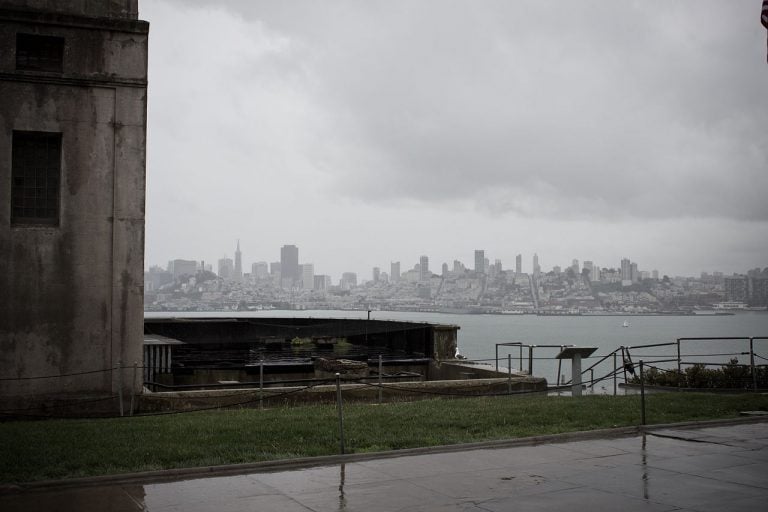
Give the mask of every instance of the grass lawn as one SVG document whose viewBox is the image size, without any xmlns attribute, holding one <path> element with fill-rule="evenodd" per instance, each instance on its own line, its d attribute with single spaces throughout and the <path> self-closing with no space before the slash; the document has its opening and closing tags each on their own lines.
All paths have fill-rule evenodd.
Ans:
<svg viewBox="0 0 768 512">
<path fill-rule="evenodd" d="M 79 420 L 43 420 L 0 423 L 0 482 L 6 483 L 175 468 L 250 462 L 338 453 L 338 422 L 335 404 L 310 406 L 210 411 L 158 416 Z M 390 403 L 382 405 L 345 404 L 345 437 L 348 454 L 511 438 L 640 424 L 640 396 L 537 397 L 496 397 Z M 735 395 L 664 393 L 647 395 L 647 422 L 651 424 L 703 419 L 730 418 L 745 410 L 768 410 L 768 395 Z"/>
</svg>

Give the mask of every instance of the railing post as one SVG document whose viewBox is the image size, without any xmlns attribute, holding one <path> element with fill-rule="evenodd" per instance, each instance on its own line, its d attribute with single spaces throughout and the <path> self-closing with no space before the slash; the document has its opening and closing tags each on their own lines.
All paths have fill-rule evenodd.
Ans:
<svg viewBox="0 0 768 512">
<path fill-rule="evenodd" d="M 678 388 L 682 387 L 682 381 L 681 358 L 681 342 L 680 338 L 676 339 L 677 351 L 677 380 Z"/>
<path fill-rule="evenodd" d="M 131 390 L 131 394 L 130 409 L 129 414 L 133 417 L 134 411 L 134 403 L 136 383 L 137 371 L 137 361 L 134 361 L 133 370 L 133 374 Z"/>
<path fill-rule="evenodd" d="M 613 355 L 613 395 L 616 396 L 617 394 L 617 374 L 618 370 L 617 363 L 617 354 L 616 350 L 614 350 Z"/>
<path fill-rule="evenodd" d="M 378 393 L 378 402 L 382 404 L 382 371 L 383 369 L 382 356 L 383 355 L 379 354 L 378 359 L 378 382 L 379 386 Z"/>
<path fill-rule="evenodd" d="M 755 363 L 753 346 L 753 342 L 754 338 L 750 336 L 749 342 L 750 340 L 750 367 L 753 387 L 753 391 L 756 392 L 757 390 L 757 377 L 755 369 Z"/>
<path fill-rule="evenodd" d="M 523 349 L 522 342 L 519 346 L 519 369 L 522 374 L 523 371 Z"/>
<path fill-rule="evenodd" d="M 625 385 L 626 387 L 627 381 L 627 377 L 626 360 L 625 347 L 623 346 L 621 347 L 622 355 L 622 362 L 623 376 Z"/>
<path fill-rule="evenodd" d="M 119 407 L 120 417 L 124 416 L 123 397 L 123 387 L 122 362 L 118 360 L 117 364 L 118 376 L 118 389 Z"/>
<path fill-rule="evenodd" d="M 259 374 L 259 408 L 263 410 L 263 386 L 264 364 L 264 358 L 263 354 L 260 355 Z"/>
<path fill-rule="evenodd" d="M 534 345 L 530 345 L 529 348 L 529 353 L 528 370 L 529 376 L 533 377 L 533 351 Z"/>
<path fill-rule="evenodd" d="M 499 350 L 499 346 L 498 342 L 495 346 L 495 357 L 496 373 L 500 372 L 499 371 L 499 356 L 498 352 Z"/>
<path fill-rule="evenodd" d="M 556 384 L 559 386 L 561 382 L 561 369 L 562 359 L 558 358 L 558 367 L 556 380 Z M 560 351 L 562 352 L 564 347 L 562 344 L 560 347 Z"/>
<path fill-rule="evenodd" d="M 339 423 L 339 429 L 340 451 L 341 454 L 345 454 L 344 428 L 343 413 L 343 409 L 341 388 L 340 377 L 340 373 L 336 373 L 337 402 L 338 417 Z"/>
<path fill-rule="evenodd" d="M 594 369 L 590 369 L 590 389 L 593 390 L 594 386 Z"/>
<path fill-rule="evenodd" d="M 512 376 L 511 357 L 511 353 L 509 353 L 508 356 L 508 394 L 511 394 L 512 390 Z"/>
<path fill-rule="evenodd" d="M 646 425 L 646 408 L 645 399 L 644 376 L 644 365 L 643 360 L 639 360 L 640 389 L 641 387 L 641 425 Z"/>
</svg>

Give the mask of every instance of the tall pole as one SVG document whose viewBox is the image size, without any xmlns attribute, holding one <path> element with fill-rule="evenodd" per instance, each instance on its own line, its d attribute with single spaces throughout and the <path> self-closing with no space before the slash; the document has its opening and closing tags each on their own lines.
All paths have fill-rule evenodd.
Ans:
<svg viewBox="0 0 768 512">
<path fill-rule="evenodd" d="M 644 365 L 643 360 L 640 360 L 639 363 L 640 384 L 641 390 L 641 424 L 644 425 L 646 424 L 646 409 L 645 398 L 644 375 Z"/>
<path fill-rule="evenodd" d="M 260 357 L 259 374 L 259 408 L 263 410 L 263 386 L 264 364 L 264 358 L 263 353 Z"/>
<path fill-rule="evenodd" d="M 342 397 L 340 379 L 340 373 L 336 373 L 337 402 L 339 426 L 340 454 L 345 454 L 344 428 L 343 413 Z"/>
<path fill-rule="evenodd" d="M 511 353 L 509 353 L 508 356 L 508 393 L 511 394 L 512 390 L 512 368 L 511 357 Z"/>
<path fill-rule="evenodd" d="M 379 385 L 378 396 L 378 402 L 382 404 L 382 390 L 383 392 L 382 383 L 382 377 L 383 367 L 382 356 L 383 355 L 379 354 L 378 359 L 378 381 Z"/>
<path fill-rule="evenodd" d="M 123 378 L 122 365 L 122 361 L 117 361 L 118 379 L 118 387 L 119 409 L 120 414 L 121 418 L 124 414 L 123 399 Z"/>
<path fill-rule="evenodd" d="M 750 367 L 753 387 L 753 391 L 757 392 L 757 377 L 755 369 L 755 362 L 753 344 L 753 339 L 751 336 L 749 340 L 750 342 Z"/>
</svg>

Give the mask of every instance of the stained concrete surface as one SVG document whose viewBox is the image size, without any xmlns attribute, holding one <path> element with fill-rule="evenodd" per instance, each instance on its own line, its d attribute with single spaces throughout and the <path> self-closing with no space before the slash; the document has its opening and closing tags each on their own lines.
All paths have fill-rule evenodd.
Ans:
<svg viewBox="0 0 768 512">
<path fill-rule="evenodd" d="M 399 457 L 301 469 L 136 485 L 108 485 L 52 490 L 38 490 L 0 496 L 0 510 L 7 512 L 38 510 L 55 511 L 149 511 L 153 512 L 238 511 L 444 511 L 594 511 L 611 510 L 634 511 L 768 511 L 768 422 L 714 427 L 658 430 L 636 436 L 505 448 L 483 449 Z"/>
</svg>

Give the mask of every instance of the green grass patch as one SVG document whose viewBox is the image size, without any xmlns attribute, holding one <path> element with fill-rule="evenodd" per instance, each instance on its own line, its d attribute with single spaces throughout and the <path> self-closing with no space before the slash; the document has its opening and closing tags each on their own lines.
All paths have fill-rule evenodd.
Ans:
<svg viewBox="0 0 768 512">
<path fill-rule="evenodd" d="M 0 422 L 0 482 L 8 483 L 175 468 L 250 462 L 334 454 L 338 452 L 338 428 L 336 406 L 330 405 L 210 411 L 170 415 L 103 419 Z M 640 400 L 638 396 L 586 396 L 579 399 L 564 397 L 517 396 L 390 403 L 382 405 L 362 404 L 345 404 L 345 434 L 348 453 L 359 453 L 522 437 L 639 424 Z M 647 422 L 654 423 L 736 417 L 742 410 L 768 410 L 768 396 L 751 394 L 729 395 L 668 393 L 648 395 L 647 400 Z"/>
</svg>

